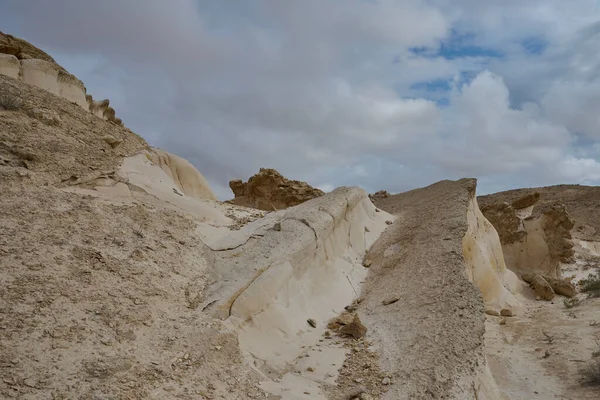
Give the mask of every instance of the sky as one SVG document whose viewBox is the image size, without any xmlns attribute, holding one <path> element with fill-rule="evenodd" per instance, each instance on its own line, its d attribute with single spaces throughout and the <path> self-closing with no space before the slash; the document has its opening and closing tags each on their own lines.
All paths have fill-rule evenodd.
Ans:
<svg viewBox="0 0 600 400">
<path fill-rule="evenodd" d="M 370 192 L 383 189 L 395 194 L 444 179 L 478 178 L 478 192 L 482 194 L 515 188 L 567 183 L 600 185 L 600 0 L 236 0 L 93 0 L 2 0 L 0 30 L 30 41 L 53 56 L 58 63 L 82 80 L 95 99 L 108 98 L 126 125 L 152 145 L 187 158 L 201 171 L 221 200 L 234 197 L 228 186 L 229 179 L 247 179 L 262 167 L 275 168 L 288 178 L 302 180 L 327 191 L 339 186 L 359 186 Z"/>
</svg>

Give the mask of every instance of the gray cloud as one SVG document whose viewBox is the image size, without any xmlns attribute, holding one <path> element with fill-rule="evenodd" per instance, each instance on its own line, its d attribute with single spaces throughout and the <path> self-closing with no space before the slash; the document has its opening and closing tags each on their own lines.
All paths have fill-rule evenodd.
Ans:
<svg viewBox="0 0 600 400">
<path fill-rule="evenodd" d="M 596 52 L 598 1 L 583 1 L 575 6 L 562 1 L 509 1 L 493 3 L 472 0 L 446 1 L 318 1 L 286 2 L 263 0 L 232 2 L 179 0 L 175 2 L 110 0 L 102 2 L 67 0 L 24 2 L 8 0 L 0 19 L 0 23 L 56 56 L 57 60 L 83 80 L 94 97 L 108 97 L 128 126 L 154 144 L 186 157 L 198 167 L 222 198 L 231 197 L 226 183 L 233 178 L 246 178 L 262 166 L 274 167 L 290 177 L 326 188 L 342 185 L 358 185 L 370 190 L 385 189 L 397 191 L 425 185 L 437 179 L 479 176 L 483 191 L 567 181 L 600 183 L 599 152 L 582 152 L 577 137 L 598 140 L 599 58 Z M 454 31 L 470 33 L 474 44 L 495 49 L 506 55 L 501 60 L 467 56 L 450 59 L 411 53 L 411 47 L 436 47 Z M 415 82 L 457 78 L 446 105 L 435 104 L 432 92 L 414 89 Z M 534 36 L 549 45 L 542 54 L 526 54 L 520 42 Z M 462 71 L 474 71 L 476 78 L 466 84 L 458 79 Z"/>
</svg>

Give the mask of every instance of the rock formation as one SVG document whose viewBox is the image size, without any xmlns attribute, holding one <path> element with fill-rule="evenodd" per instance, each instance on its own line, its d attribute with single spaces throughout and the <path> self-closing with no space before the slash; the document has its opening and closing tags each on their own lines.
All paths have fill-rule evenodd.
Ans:
<svg viewBox="0 0 600 400">
<path fill-rule="evenodd" d="M 552 300 L 554 293 L 570 298 L 575 296 L 577 292 L 576 287 L 570 282 L 564 279 L 558 279 L 540 275 L 538 274 L 525 273 L 521 275 L 522 280 L 532 285 L 532 286 L 540 296 L 546 300 Z"/>
<path fill-rule="evenodd" d="M 166 152 L 159 149 L 153 149 L 146 153 L 148 157 L 154 164 L 159 165 L 185 195 L 199 199 L 218 200 L 203 175 L 188 161 L 183 158 Z"/>
<path fill-rule="evenodd" d="M 91 95 L 86 94 L 86 89 L 83 83 L 73 75 L 68 72 L 46 53 L 24 40 L 0 32 L 0 75 L 4 75 L 38 87 L 58 96 L 77 104 L 84 109 L 101 118 L 122 126 L 122 121 L 115 116 L 115 110 L 109 106 L 109 100 L 94 101 Z"/>
<path fill-rule="evenodd" d="M 499 315 L 504 309 L 518 315 L 519 305 L 515 297 L 523 284 L 504 265 L 498 236 L 493 227 L 479 211 L 475 197 L 476 180 L 463 179 L 458 181 L 442 181 L 427 187 L 379 199 L 374 204 L 381 209 L 399 216 L 367 254 L 372 263 L 364 291 L 367 295 L 357 308 L 361 319 L 377 342 L 388 368 L 404 378 L 391 385 L 383 399 L 477 398 L 502 399 L 491 374 L 482 347 L 485 328 L 482 316 L 487 306 Z M 396 293 L 400 300 L 385 306 L 392 293 Z"/>
<path fill-rule="evenodd" d="M 372 201 L 377 201 L 377 200 L 386 198 L 390 196 L 390 195 L 387 191 L 383 190 L 380 190 L 373 194 L 370 194 L 369 196 Z"/>
<path fill-rule="evenodd" d="M 540 193 L 532 193 L 519 198 L 510 203 L 506 202 L 494 203 L 489 197 L 483 200 L 481 211 L 497 230 L 500 237 L 507 266 L 512 270 L 518 273 L 537 273 L 554 278 L 561 278 L 560 263 L 568 262 L 573 254 L 573 245 L 571 231 L 574 225 L 564 205 L 556 201 L 540 203 Z"/>
<path fill-rule="evenodd" d="M 322 196 L 324 192 L 309 185 L 307 183 L 288 179 L 284 177 L 277 171 L 273 169 L 261 168 L 258 173 L 253 176 L 245 183 L 240 180 L 234 180 L 230 181 L 229 185 L 236 197 L 230 201 L 234 204 L 269 211 L 279 210 L 297 205 L 314 198 Z"/>
</svg>

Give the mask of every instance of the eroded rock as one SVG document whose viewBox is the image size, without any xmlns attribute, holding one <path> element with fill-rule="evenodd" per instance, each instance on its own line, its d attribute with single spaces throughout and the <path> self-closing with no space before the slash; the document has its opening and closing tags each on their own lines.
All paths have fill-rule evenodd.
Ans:
<svg viewBox="0 0 600 400">
<path fill-rule="evenodd" d="M 229 202 L 234 204 L 269 211 L 279 210 L 297 205 L 314 198 L 322 196 L 324 192 L 311 186 L 307 183 L 288 179 L 284 177 L 277 171 L 273 169 L 261 168 L 258 173 L 253 176 L 245 183 L 240 180 L 234 180 L 230 181 L 229 185 L 236 197 Z"/>
<path fill-rule="evenodd" d="M 519 198 L 511 202 L 501 202 L 495 203 L 491 197 L 487 197 L 480 208 L 485 217 L 489 220 L 496 229 L 500 237 L 505 260 L 508 268 L 516 272 L 534 274 L 555 278 L 561 278 L 560 263 L 569 262 L 574 253 L 571 232 L 573 222 L 562 203 L 555 201 L 541 201 L 539 193 L 535 192 Z"/>
<path fill-rule="evenodd" d="M 352 336 L 353 338 L 358 339 L 364 336 L 367 332 L 367 328 L 362 324 L 358 315 L 355 315 L 352 322 L 346 325 L 342 326 L 339 330 L 340 334 Z"/>
<path fill-rule="evenodd" d="M 548 282 L 540 275 L 534 275 L 531 281 L 531 283 L 536 292 L 542 299 L 550 301 L 554 298 L 555 294 L 552 288 Z"/>
</svg>

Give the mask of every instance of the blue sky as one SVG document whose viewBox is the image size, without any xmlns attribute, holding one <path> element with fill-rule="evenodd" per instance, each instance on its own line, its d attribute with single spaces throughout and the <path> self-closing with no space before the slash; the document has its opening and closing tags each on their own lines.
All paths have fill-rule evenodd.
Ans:
<svg viewBox="0 0 600 400">
<path fill-rule="evenodd" d="M 95 98 L 109 98 L 126 125 L 154 145 L 189 158 L 205 176 L 222 199 L 233 196 L 226 185 L 230 179 L 246 179 L 261 167 L 274 167 L 285 175 L 327 189 L 342 185 L 357 185 L 369 190 L 404 191 L 443 179 L 477 176 L 481 193 L 521 187 L 565 183 L 599 184 L 600 180 L 600 58 L 600 0 L 562 1 L 394 0 L 210 1 L 107 0 L 101 3 L 83 0 L 28 1 L 6 0 L 0 20 L 3 31 L 23 37 L 50 53 L 66 68 L 81 79 Z"/>
</svg>

